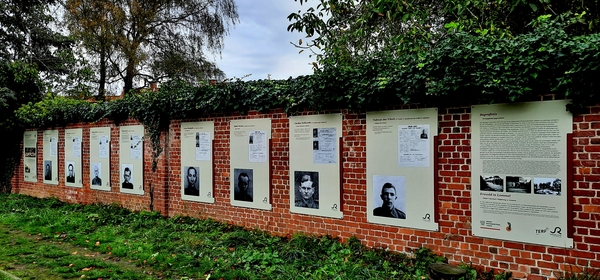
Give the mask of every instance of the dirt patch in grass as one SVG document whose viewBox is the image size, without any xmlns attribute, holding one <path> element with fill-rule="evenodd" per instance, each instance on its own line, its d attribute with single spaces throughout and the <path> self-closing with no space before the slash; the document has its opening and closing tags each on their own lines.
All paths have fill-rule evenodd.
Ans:
<svg viewBox="0 0 600 280">
<path fill-rule="evenodd" d="M 114 257 L 111 253 L 103 254 L 65 242 L 44 238 L 41 234 L 33 235 L 12 229 L 6 225 L 0 224 L 0 269 L 8 272 L 22 279 L 79 279 L 83 278 L 94 279 L 161 279 L 162 273 L 143 267 L 139 267 L 130 261 Z"/>
</svg>

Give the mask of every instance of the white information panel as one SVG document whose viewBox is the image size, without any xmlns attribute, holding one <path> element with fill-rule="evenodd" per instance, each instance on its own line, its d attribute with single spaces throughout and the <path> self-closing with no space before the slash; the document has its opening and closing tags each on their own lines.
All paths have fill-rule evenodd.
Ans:
<svg viewBox="0 0 600 280">
<path fill-rule="evenodd" d="M 89 153 L 90 161 L 89 168 L 90 188 L 92 189 L 106 191 L 111 191 L 110 178 L 110 137 L 111 127 L 96 127 L 94 128 L 90 128 L 90 137 L 89 146 L 90 155 Z"/>
<path fill-rule="evenodd" d="M 572 114 L 565 110 L 569 101 L 552 101 L 473 106 L 472 111 L 472 195 L 473 235 L 529 243 L 570 248 L 573 247 L 573 240 L 567 236 L 567 200 L 566 194 L 567 162 L 567 134 L 572 132 Z"/>
<path fill-rule="evenodd" d="M 438 226 L 434 218 L 436 203 L 435 199 L 434 164 L 434 152 L 436 145 L 434 138 L 437 134 L 438 111 L 435 107 L 427 109 L 418 109 L 372 112 L 367 113 L 367 217 L 369 222 L 397 226 L 438 231 Z"/>
<path fill-rule="evenodd" d="M 205 122 L 185 122 L 181 123 L 181 190 L 181 199 L 188 200 L 209 203 L 214 203 L 213 178 L 213 156 L 214 122 L 209 121 Z"/>
<path fill-rule="evenodd" d="M 65 185 L 71 187 L 77 187 L 81 188 L 83 186 L 82 175 L 82 129 L 65 129 L 64 156 L 64 171 Z"/>
<path fill-rule="evenodd" d="M 126 193 L 142 195 L 144 194 L 143 165 L 144 127 L 141 125 L 136 125 L 132 126 L 120 126 L 120 151 L 119 155 L 120 163 L 120 179 L 119 183 L 121 192 Z"/>
<path fill-rule="evenodd" d="M 58 130 L 45 130 L 43 133 L 43 181 L 45 184 L 49 184 L 58 185 L 59 181 L 58 162 Z"/>
<path fill-rule="evenodd" d="M 24 150 L 23 149 L 24 157 L 24 182 L 38 182 L 37 175 L 37 138 L 38 134 L 37 131 L 25 131 L 24 134 L 23 146 Z"/>
<path fill-rule="evenodd" d="M 269 158 L 270 148 L 269 141 L 271 138 L 271 119 L 248 119 L 244 120 L 232 120 L 230 123 L 230 164 L 231 168 L 230 175 L 230 198 L 231 204 L 236 206 L 256 208 L 266 210 L 271 210 L 272 206 L 270 200 L 270 163 Z"/>
<path fill-rule="evenodd" d="M 290 117 L 289 127 L 290 183 L 290 212 L 336 218 L 343 218 L 340 195 L 340 150 L 339 143 L 342 136 L 342 114 L 327 114 L 325 115 L 296 116 Z"/>
</svg>

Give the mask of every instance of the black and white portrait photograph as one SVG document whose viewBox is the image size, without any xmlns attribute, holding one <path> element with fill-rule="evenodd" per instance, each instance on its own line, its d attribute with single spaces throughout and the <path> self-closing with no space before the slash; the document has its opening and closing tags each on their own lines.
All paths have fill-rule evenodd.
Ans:
<svg viewBox="0 0 600 280">
<path fill-rule="evenodd" d="M 428 132 L 426 128 L 424 128 L 421 130 L 420 139 L 428 139 Z"/>
<path fill-rule="evenodd" d="M 253 169 L 242 169 L 234 168 L 234 200 L 240 201 L 253 202 Z"/>
<path fill-rule="evenodd" d="M 318 128 L 313 128 L 313 138 L 318 138 Z"/>
<path fill-rule="evenodd" d="M 504 191 L 504 179 L 501 177 L 497 175 L 489 176 L 484 175 L 480 175 L 480 191 L 493 191 L 500 192 Z"/>
<path fill-rule="evenodd" d="M 534 188 L 534 194 L 551 195 L 560 196 L 562 191 L 561 192 L 562 182 L 560 178 L 534 178 L 533 182 Z"/>
<path fill-rule="evenodd" d="M 133 189 L 134 187 L 133 168 L 133 164 L 122 164 L 121 169 L 121 173 L 123 177 L 121 187 L 125 189 Z"/>
<path fill-rule="evenodd" d="M 91 185 L 98 186 L 102 186 L 102 181 L 101 177 L 102 167 L 101 163 L 95 162 L 94 161 L 91 165 L 92 169 L 91 167 Z"/>
<path fill-rule="evenodd" d="M 375 216 L 399 219 L 406 219 L 406 197 L 405 176 L 400 176 L 374 175 L 373 178 L 373 192 L 374 204 L 373 215 Z"/>
<path fill-rule="evenodd" d="M 295 207 L 301 207 L 308 208 L 319 209 L 319 173 L 310 171 L 294 171 L 295 201 Z"/>
<path fill-rule="evenodd" d="M 506 190 L 507 192 L 518 193 L 523 193 L 530 194 L 532 190 L 531 185 L 531 178 L 529 177 L 513 176 L 507 176 L 506 179 Z"/>
<path fill-rule="evenodd" d="M 196 145 L 195 145 L 197 148 L 200 147 L 200 133 L 198 132 L 196 132 L 195 140 Z"/>
<path fill-rule="evenodd" d="M 184 195 L 199 196 L 200 192 L 199 191 L 199 182 L 200 176 L 199 171 L 199 167 L 189 166 L 184 166 L 183 171 L 182 171 L 184 175 Z"/>
<path fill-rule="evenodd" d="M 75 183 L 75 163 L 73 162 L 67 162 L 65 163 L 66 167 L 66 182 L 69 183 Z"/>
<path fill-rule="evenodd" d="M 44 163 L 44 180 L 52 180 L 52 161 L 50 160 L 45 160 Z"/>
</svg>

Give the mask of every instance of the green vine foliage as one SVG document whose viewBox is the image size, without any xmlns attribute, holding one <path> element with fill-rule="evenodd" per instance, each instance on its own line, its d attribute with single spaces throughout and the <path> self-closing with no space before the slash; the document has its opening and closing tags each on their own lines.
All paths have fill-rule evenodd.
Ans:
<svg viewBox="0 0 600 280">
<path fill-rule="evenodd" d="M 166 130 L 172 119 L 183 119 L 236 112 L 246 113 L 250 110 L 266 111 L 276 108 L 282 109 L 291 114 L 303 110 L 324 110 L 347 109 L 359 111 L 384 109 L 393 104 L 425 103 L 429 106 L 524 101 L 535 100 L 539 95 L 552 94 L 573 100 L 571 110 L 576 110 L 597 102 L 600 72 L 600 34 L 573 36 L 564 31 L 569 24 L 567 20 L 545 16 L 531 23 L 534 31 L 509 38 L 501 38 L 477 35 L 455 30 L 443 39 L 425 47 L 416 45 L 399 54 L 382 53 L 366 57 L 357 66 L 325 67 L 316 71 L 313 75 L 284 80 L 263 80 L 251 81 L 233 80 L 213 85 L 194 86 L 175 80 L 163 85 L 160 91 L 128 95 L 116 101 L 94 103 L 62 97 L 47 96 L 42 102 L 26 104 L 15 112 L 21 128 L 63 126 L 75 122 L 92 122 L 107 118 L 118 123 L 130 117 L 139 120 L 146 128 L 153 147 L 154 167 L 161 152 L 160 133 Z"/>
</svg>

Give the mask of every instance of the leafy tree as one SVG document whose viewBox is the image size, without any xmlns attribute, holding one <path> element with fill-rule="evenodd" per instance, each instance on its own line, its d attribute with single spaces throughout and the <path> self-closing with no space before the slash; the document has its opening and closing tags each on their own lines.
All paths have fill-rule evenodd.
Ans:
<svg viewBox="0 0 600 280">
<path fill-rule="evenodd" d="M 237 8 L 233 0 L 67 0 L 67 17 L 70 29 L 82 39 L 84 47 L 89 50 L 90 54 L 98 57 L 99 87 L 99 94 L 103 95 L 106 81 L 110 78 L 120 79 L 124 84 L 123 92 L 128 93 L 134 88 L 134 82 L 153 83 L 176 77 L 195 82 L 211 77 L 224 75 L 216 66 L 204 57 L 204 49 L 216 54 L 223 46 L 223 36 L 227 34 L 229 26 L 235 24 L 238 18 Z"/>
<path fill-rule="evenodd" d="M 86 88 L 82 86 L 86 81 L 86 65 L 74 55 L 72 48 L 75 40 L 59 31 L 60 25 L 54 16 L 59 8 L 60 0 L 33 0 L 29 1 L 15 0 L 0 1 L 0 42 L 0 62 L 9 64 L 18 62 L 20 66 L 24 63 L 30 65 L 28 68 L 39 72 L 39 77 L 43 82 L 36 90 L 38 100 L 42 91 L 70 93 L 75 89 L 78 93 L 86 92 Z M 6 69 L 14 69 L 10 67 Z"/>
<path fill-rule="evenodd" d="M 107 74 L 109 67 L 109 57 L 113 56 L 114 51 L 113 42 L 114 38 L 111 35 L 109 24 L 109 18 L 111 10 L 113 7 L 109 1 L 103 0 L 95 1 L 68 1 L 67 4 L 70 10 L 66 14 L 68 18 L 69 27 L 73 35 L 81 39 L 85 48 L 92 54 L 91 56 L 97 58 L 97 69 L 99 76 L 97 80 L 98 84 L 98 98 L 103 100 L 105 97 L 107 80 L 108 80 Z"/>
<path fill-rule="evenodd" d="M 14 111 L 24 104 L 41 100 L 43 91 L 52 87 L 59 87 L 70 83 L 68 79 L 68 73 L 75 61 L 71 48 L 74 40 L 56 31 L 51 9 L 57 4 L 57 0 L 2 0 L 0 4 L 0 56 L 0 132 L 3 136 L 3 147 L 0 151 L 0 191 L 10 191 L 9 183 L 20 155 L 19 144 L 23 135 L 20 126 L 16 124 Z"/>
<path fill-rule="evenodd" d="M 3 135 L 2 139 L 3 147 L 0 151 L 0 192 L 10 192 L 10 180 L 14 173 L 14 168 L 17 166 L 21 152 L 19 146 L 23 136 L 22 129 L 16 123 L 16 119 L 14 113 L 21 105 L 30 102 L 35 102 L 41 99 L 41 90 L 42 84 L 39 78 L 37 70 L 33 64 L 28 64 L 20 61 L 12 62 L 4 60 L 0 62 L 0 133 Z"/>
<path fill-rule="evenodd" d="M 5 0 L 0 2 L 0 40 L 2 43 L 0 46 L 0 59 L 7 61 L 23 61 L 36 66 L 37 70 L 42 72 L 63 73 L 70 69 L 64 64 L 64 59 L 68 54 L 73 41 L 69 38 L 53 30 L 51 25 L 53 18 L 49 13 L 50 5 L 56 4 L 56 0 L 33 0 L 29 1 L 11 0 Z"/>
<path fill-rule="evenodd" d="M 554 0 L 542 0 L 538 1 L 526 0 L 402 0 L 318 0 L 316 6 L 308 8 L 305 12 L 292 13 L 287 17 L 291 22 L 287 30 L 304 32 L 313 42 L 303 44 L 302 39 L 295 45 L 303 50 L 311 50 L 322 65 L 355 65 L 366 57 L 381 54 L 390 55 L 432 48 L 445 37 L 449 35 L 447 27 L 485 36 L 510 37 L 532 31 L 532 26 L 528 24 L 543 14 L 552 14 L 556 15 L 568 13 L 578 16 L 579 24 L 570 25 L 567 30 L 575 36 L 600 32 L 600 6 L 597 0 L 570 1 Z M 294 0 L 302 5 L 311 2 L 307 0 Z"/>
</svg>

